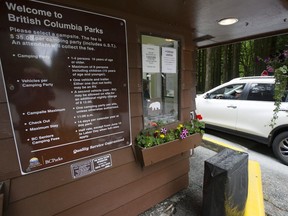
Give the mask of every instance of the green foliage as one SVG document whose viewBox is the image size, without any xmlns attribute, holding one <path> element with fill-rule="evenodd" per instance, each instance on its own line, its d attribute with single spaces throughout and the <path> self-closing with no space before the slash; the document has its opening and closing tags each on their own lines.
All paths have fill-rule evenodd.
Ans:
<svg viewBox="0 0 288 216">
<path fill-rule="evenodd" d="M 233 202 L 231 197 L 227 198 L 226 194 L 225 196 L 225 204 L 224 202 L 225 208 L 225 214 L 228 216 L 243 216 L 245 211 L 245 209 L 239 209 L 239 207 L 233 203 L 235 203 L 235 201 Z"/>
<path fill-rule="evenodd" d="M 263 70 L 267 66 L 263 63 L 256 62 L 256 56 L 269 56 L 270 54 L 282 49 L 287 44 L 288 38 L 288 34 L 286 35 L 282 35 L 254 40 L 249 40 L 238 43 L 220 46 L 215 48 L 202 49 L 198 51 L 197 69 L 198 75 L 198 79 L 197 92 L 205 92 L 205 82 L 211 83 L 210 88 L 221 84 L 230 80 L 235 77 L 250 76 L 259 76 Z M 207 58 L 207 49 L 210 49 L 211 53 L 211 58 Z M 236 47 L 240 45 L 240 50 Z M 206 73 L 212 73 L 207 76 Z M 211 62 L 207 62 L 208 59 Z"/>
<path fill-rule="evenodd" d="M 165 143 L 171 141 L 178 139 L 185 139 L 186 137 L 195 133 L 199 133 L 204 134 L 204 130 L 205 126 L 204 122 L 200 121 L 203 118 L 199 115 L 197 115 L 197 119 L 195 119 L 190 122 L 185 123 L 183 124 L 179 124 L 176 128 L 167 130 L 163 125 L 162 122 L 154 122 L 150 128 L 143 129 L 136 138 L 136 144 L 141 147 L 146 148 L 147 148 Z"/>
<path fill-rule="evenodd" d="M 254 72 L 254 63 L 255 65 L 254 56 L 254 41 L 252 40 L 248 41 L 241 42 L 240 60 L 239 71 L 239 75 L 240 77 L 245 76 L 250 76 L 255 75 Z"/>
<path fill-rule="evenodd" d="M 262 72 L 263 73 L 268 75 L 269 73 L 274 75 L 275 79 L 274 97 L 275 103 L 275 107 L 271 121 L 270 125 L 272 128 L 276 125 L 276 121 L 278 117 L 278 113 L 280 109 L 281 104 L 286 92 L 287 87 L 288 63 L 288 49 L 286 50 L 281 50 L 275 54 L 270 56 L 265 59 L 258 57 L 259 62 L 263 62 L 266 64 L 266 68 L 267 69 Z"/>
</svg>

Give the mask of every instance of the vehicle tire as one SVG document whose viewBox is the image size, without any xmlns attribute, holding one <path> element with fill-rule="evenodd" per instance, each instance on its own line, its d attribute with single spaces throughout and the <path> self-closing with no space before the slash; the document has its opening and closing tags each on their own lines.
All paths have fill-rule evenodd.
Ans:
<svg viewBox="0 0 288 216">
<path fill-rule="evenodd" d="M 288 165 L 288 132 L 283 132 L 276 136 L 274 140 L 272 145 L 274 154 L 281 162 L 287 165 Z"/>
</svg>

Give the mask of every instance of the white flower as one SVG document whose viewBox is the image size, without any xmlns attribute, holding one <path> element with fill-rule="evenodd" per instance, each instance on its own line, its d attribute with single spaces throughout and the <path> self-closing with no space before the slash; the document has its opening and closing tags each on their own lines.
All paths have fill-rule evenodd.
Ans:
<svg viewBox="0 0 288 216">
<path fill-rule="evenodd" d="M 287 68 L 288 69 L 286 65 L 283 66 L 278 69 L 284 74 L 288 73 L 287 72 Z"/>
</svg>

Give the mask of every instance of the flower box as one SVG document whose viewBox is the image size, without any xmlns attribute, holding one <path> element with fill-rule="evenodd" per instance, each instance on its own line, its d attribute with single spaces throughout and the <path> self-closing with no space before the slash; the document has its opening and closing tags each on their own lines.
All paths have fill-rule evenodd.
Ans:
<svg viewBox="0 0 288 216">
<path fill-rule="evenodd" d="M 143 167 L 149 166 L 154 164 L 182 153 L 191 150 L 189 149 L 193 149 L 201 143 L 202 139 L 202 134 L 200 133 L 196 133 L 189 136 L 182 140 L 175 140 L 155 146 L 147 148 L 143 148 L 138 146 L 135 146 L 138 159 Z"/>
</svg>

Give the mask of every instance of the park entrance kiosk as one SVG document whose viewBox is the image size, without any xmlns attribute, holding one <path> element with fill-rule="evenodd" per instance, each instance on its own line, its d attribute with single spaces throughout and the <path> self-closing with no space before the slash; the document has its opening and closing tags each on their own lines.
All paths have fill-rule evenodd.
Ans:
<svg viewBox="0 0 288 216">
<path fill-rule="evenodd" d="M 188 178 L 190 150 L 186 150 L 148 166 L 141 164 L 135 152 L 135 139 L 138 133 L 153 122 L 160 121 L 171 127 L 190 120 L 190 113 L 195 110 L 196 80 L 195 66 L 196 52 L 192 31 L 179 25 L 153 20 L 141 15 L 133 15 L 126 13 L 124 8 L 105 8 L 92 1 L 20 1 L 9 0 L 1 1 L 0 10 L 1 23 L 0 34 L 1 79 L 0 86 L 0 162 L 0 215 L 11 216 L 27 215 L 31 216 L 66 215 L 137 215 L 159 202 L 188 186 Z M 192 150 L 201 142 L 200 138 L 193 143 Z"/>
</svg>

